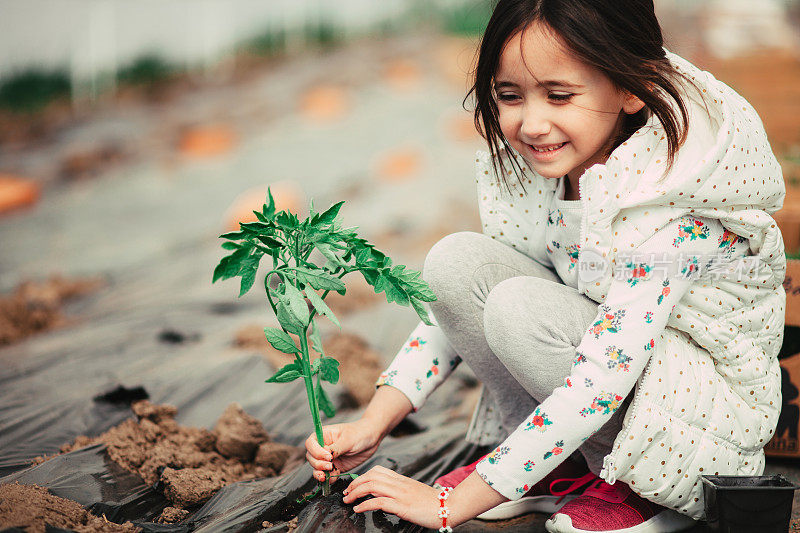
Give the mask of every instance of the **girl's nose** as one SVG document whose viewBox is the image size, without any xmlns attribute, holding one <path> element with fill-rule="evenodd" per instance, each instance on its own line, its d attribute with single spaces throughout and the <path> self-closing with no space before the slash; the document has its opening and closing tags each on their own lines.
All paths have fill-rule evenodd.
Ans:
<svg viewBox="0 0 800 533">
<path fill-rule="evenodd" d="M 546 114 L 536 109 L 526 109 L 524 113 L 521 128 L 522 136 L 533 139 L 548 135 L 551 129 L 551 123 Z"/>
</svg>

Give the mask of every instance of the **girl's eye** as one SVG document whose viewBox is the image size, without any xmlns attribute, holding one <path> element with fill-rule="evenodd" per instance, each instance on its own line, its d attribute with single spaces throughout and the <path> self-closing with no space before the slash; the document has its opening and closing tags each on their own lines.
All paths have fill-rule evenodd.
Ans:
<svg viewBox="0 0 800 533">
<path fill-rule="evenodd" d="M 573 93 L 549 93 L 548 98 L 553 101 L 560 102 L 566 102 L 570 100 L 574 95 Z"/>
<path fill-rule="evenodd" d="M 502 94 L 498 94 L 498 100 L 505 102 L 510 102 L 515 100 L 519 97 L 515 94 L 511 93 L 504 93 Z"/>
</svg>

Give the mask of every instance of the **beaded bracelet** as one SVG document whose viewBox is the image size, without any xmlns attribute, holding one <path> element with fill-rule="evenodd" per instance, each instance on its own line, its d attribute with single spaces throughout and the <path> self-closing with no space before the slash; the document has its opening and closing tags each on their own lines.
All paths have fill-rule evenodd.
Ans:
<svg viewBox="0 0 800 533">
<path fill-rule="evenodd" d="M 445 501 L 449 496 L 450 491 L 452 491 L 452 487 L 443 487 L 441 491 L 438 494 L 440 508 L 438 512 L 438 517 L 442 519 L 442 527 L 438 528 L 440 533 L 452 533 L 452 528 L 447 525 L 447 520 L 449 516 L 450 512 L 449 508 L 445 505 Z"/>
</svg>

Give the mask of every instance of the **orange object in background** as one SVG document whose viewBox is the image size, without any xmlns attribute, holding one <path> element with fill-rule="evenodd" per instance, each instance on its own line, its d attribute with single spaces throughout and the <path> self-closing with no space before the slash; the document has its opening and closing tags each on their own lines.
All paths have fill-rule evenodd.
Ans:
<svg viewBox="0 0 800 533">
<path fill-rule="evenodd" d="M 257 221 L 253 211 L 260 211 L 266 200 L 268 186 L 260 186 L 246 190 L 237 196 L 225 214 L 225 225 L 226 231 L 235 231 L 239 229 L 239 223 L 253 222 Z M 277 211 L 288 210 L 300 216 L 305 210 L 305 194 L 295 182 L 287 181 L 281 181 L 268 185 L 275 202 Z"/>
<path fill-rule="evenodd" d="M 38 201 L 40 194 L 40 186 L 30 180 L 7 174 L 0 174 L 0 215 L 10 211 L 34 205 Z"/>
<path fill-rule="evenodd" d="M 701 58 L 698 62 L 718 79 L 728 84 L 735 89 L 753 105 L 763 122 L 773 149 L 779 155 L 786 148 L 800 144 L 800 128 L 796 119 L 800 114 L 800 59 L 796 54 L 781 50 L 765 50 L 748 55 L 727 59 Z"/>
<path fill-rule="evenodd" d="M 405 59 L 397 59 L 388 63 L 384 69 L 383 76 L 385 81 L 394 88 L 401 90 L 407 90 L 418 86 L 420 81 L 421 76 L 419 68 L 415 62 Z"/>
<path fill-rule="evenodd" d="M 446 117 L 444 120 L 444 126 L 447 134 L 451 139 L 459 141 L 470 141 L 483 140 L 475 127 L 473 115 L 465 112 L 459 112 L 458 114 Z"/>
<path fill-rule="evenodd" d="M 436 66 L 440 74 L 457 89 L 465 92 L 471 86 L 471 75 L 474 65 L 479 42 L 477 38 L 451 37 L 441 37 L 433 53 L 436 61 Z"/>
<path fill-rule="evenodd" d="M 376 161 L 376 172 L 378 177 L 383 181 L 403 181 L 415 177 L 418 173 L 421 167 L 422 155 L 421 150 L 414 148 L 398 148 L 379 156 Z"/>
<path fill-rule="evenodd" d="M 236 142 L 236 136 L 232 128 L 226 125 L 204 125 L 189 128 L 183 132 L 180 142 L 180 151 L 184 154 L 197 157 L 205 157 L 214 156 L 229 152 Z"/>
<path fill-rule="evenodd" d="M 338 119 L 344 116 L 349 107 L 349 103 L 347 95 L 344 89 L 340 87 L 332 85 L 322 85 L 312 88 L 305 92 L 302 96 L 299 103 L 299 110 L 306 118 L 317 121 L 328 121 Z"/>
</svg>

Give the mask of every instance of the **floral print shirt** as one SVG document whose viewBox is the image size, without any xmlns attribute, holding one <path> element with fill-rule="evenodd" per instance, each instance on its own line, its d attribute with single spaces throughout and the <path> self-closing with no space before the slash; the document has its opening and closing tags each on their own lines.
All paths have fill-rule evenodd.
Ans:
<svg viewBox="0 0 800 533">
<path fill-rule="evenodd" d="M 477 465 L 477 472 L 490 486 L 509 499 L 518 499 L 605 424 L 622 403 L 643 371 L 675 305 L 701 276 L 713 283 L 715 269 L 727 267 L 749 253 L 749 241 L 723 228 L 720 221 L 686 215 L 672 221 L 630 253 L 617 255 L 609 292 L 577 347 L 571 371 L 560 387 L 534 410 L 513 432 Z M 460 360 L 445 340 L 435 347 L 431 342 L 444 336 L 431 334 L 433 326 L 419 325 L 378 383 L 395 386 L 407 395 L 416 410 Z M 544 237 L 552 240 L 552 259 L 557 271 L 566 284 L 577 287 L 572 253 L 566 249 L 579 240 L 579 221 L 569 208 L 571 203 L 555 200 Z"/>
<path fill-rule="evenodd" d="M 559 277 L 567 285 L 577 288 L 578 284 L 578 259 L 580 247 L 581 200 L 564 200 L 564 180 L 560 179 L 548 216 L 547 223 L 544 235 L 547 251 Z"/>
</svg>

